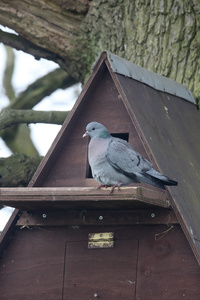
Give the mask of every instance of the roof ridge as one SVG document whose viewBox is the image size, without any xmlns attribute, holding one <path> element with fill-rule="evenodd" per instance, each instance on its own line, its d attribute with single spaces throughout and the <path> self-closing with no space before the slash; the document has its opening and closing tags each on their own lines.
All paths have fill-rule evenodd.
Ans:
<svg viewBox="0 0 200 300">
<path fill-rule="evenodd" d="M 194 104 L 197 104 L 191 92 L 188 87 L 169 78 L 158 74 L 133 63 L 112 53 L 108 51 L 104 50 L 99 56 L 93 66 L 93 70 L 96 65 L 101 57 L 103 53 L 105 53 L 110 64 L 111 69 L 115 73 L 120 74 L 146 84 L 151 87 L 159 91 L 165 92 L 175 96 L 177 96 Z"/>
</svg>

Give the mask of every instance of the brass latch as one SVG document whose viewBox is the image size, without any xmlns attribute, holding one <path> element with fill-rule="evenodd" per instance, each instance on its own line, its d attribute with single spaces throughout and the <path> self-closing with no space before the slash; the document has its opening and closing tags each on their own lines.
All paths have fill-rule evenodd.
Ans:
<svg viewBox="0 0 200 300">
<path fill-rule="evenodd" d="M 89 233 L 88 240 L 88 247 L 89 249 L 98 248 L 110 248 L 114 247 L 114 232 L 105 232 L 103 233 Z"/>
</svg>

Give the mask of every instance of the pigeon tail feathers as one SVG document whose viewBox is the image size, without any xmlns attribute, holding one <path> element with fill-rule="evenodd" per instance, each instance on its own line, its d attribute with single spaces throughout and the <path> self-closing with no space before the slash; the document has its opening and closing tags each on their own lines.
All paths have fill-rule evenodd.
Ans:
<svg viewBox="0 0 200 300">
<path fill-rule="evenodd" d="M 160 188 L 164 190 L 165 188 L 164 183 L 160 180 L 147 174 L 147 173 L 143 174 L 139 174 L 137 175 L 138 181 L 138 182 L 142 182 L 146 184 L 154 186 Z"/>
<path fill-rule="evenodd" d="M 171 179 L 167 176 L 161 174 L 154 169 L 153 168 L 149 170 L 145 173 L 147 174 L 151 176 L 151 177 L 156 179 L 160 181 L 163 185 L 173 186 L 177 186 L 178 184 L 179 183 Z"/>
</svg>

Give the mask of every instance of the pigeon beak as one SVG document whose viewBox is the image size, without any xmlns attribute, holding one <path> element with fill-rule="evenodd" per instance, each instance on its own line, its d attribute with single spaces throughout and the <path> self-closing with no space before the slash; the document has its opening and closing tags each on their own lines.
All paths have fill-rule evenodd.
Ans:
<svg viewBox="0 0 200 300">
<path fill-rule="evenodd" d="M 87 135 L 88 137 L 88 132 L 87 131 L 83 134 L 82 138 L 86 137 Z"/>
</svg>

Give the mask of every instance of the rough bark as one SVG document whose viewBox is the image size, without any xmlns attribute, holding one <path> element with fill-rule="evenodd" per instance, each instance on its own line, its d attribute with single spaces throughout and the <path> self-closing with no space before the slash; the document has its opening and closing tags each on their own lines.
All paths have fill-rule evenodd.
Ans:
<svg viewBox="0 0 200 300">
<path fill-rule="evenodd" d="M 1 39 L 5 44 L 9 42 L 9 45 L 18 49 L 23 48 L 26 52 L 30 52 L 38 58 L 41 56 L 55 61 L 75 78 L 80 81 L 80 77 L 83 80 L 84 69 L 81 70 L 77 69 L 75 62 L 79 60 L 79 56 L 81 56 L 82 45 L 79 46 L 78 42 L 76 40 L 79 33 L 81 24 L 88 10 L 91 1 L 81 0 L 74 1 L 70 0 L 66 1 L 59 0 L 55 1 L 36 0 L 32 1 L 28 0 L 4 0 L 0 5 L 1 24 L 15 30 L 19 35 L 19 36 L 8 34 L 1 36 Z M 26 51 L 25 49 L 24 42 L 26 46 Z"/>
<path fill-rule="evenodd" d="M 7 158 L 0 158 L 0 187 L 26 187 L 30 181 L 37 168 L 39 164 L 42 159 L 43 158 L 36 155 L 37 156 L 28 156 L 21 154 L 17 154 L 11 156 Z M 4 206 L 0 205 L 0 209 Z"/>
<path fill-rule="evenodd" d="M 14 156 L 10 156 L 9 158 L 0 158 L 0 186 L 3 187 L 7 187 L 11 186 L 14 187 L 23 186 L 27 186 L 38 166 L 42 158 L 43 157 L 36 156 L 32 156 L 32 157 L 21 154 L 18 154 Z M 17 172 L 18 176 L 15 176 Z"/>
<path fill-rule="evenodd" d="M 176 1 L 172 0 L 152 1 L 143 1 L 139 0 L 135 1 L 128 0 L 124 1 L 99 1 L 93 1 L 89 12 L 83 23 L 83 29 L 88 36 L 92 37 L 93 43 L 96 47 L 96 52 L 101 49 L 107 49 L 141 66 L 184 84 L 188 86 L 193 93 L 197 101 L 200 96 L 200 45 L 200 2 L 196 0 L 190 1 Z"/>
<path fill-rule="evenodd" d="M 123 0 L 113 1 L 96 0 L 90 1 L 67 1 L 23 0 L 19 1 L 13 0 L 5 0 L 0 2 L 1 24 L 14 29 L 19 35 L 18 39 L 23 38 L 32 44 L 27 47 L 27 52 L 32 51 L 34 47 L 43 49 L 42 56 L 49 58 L 49 50 L 51 54 L 51 59 L 57 62 L 76 79 L 83 82 L 90 69 L 92 63 L 101 50 L 107 49 L 146 68 L 185 84 L 191 89 L 196 99 L 200 97 L 200 76 L 199 72 L 200 56 L 199 46 L 200 34 L 199 28 L 200 24 L 200 2 L 196 0 L 186 1 L 163 0 L 159 1 Z"/>
</svg>

